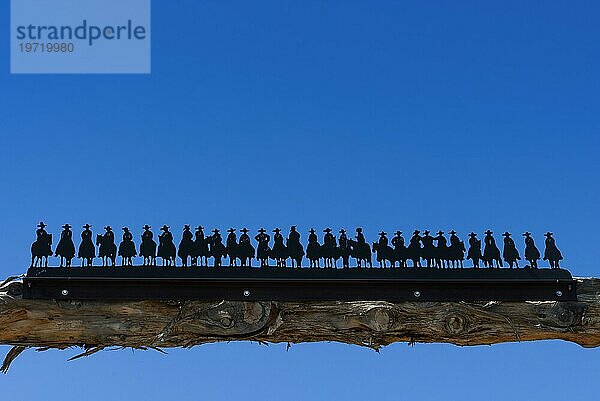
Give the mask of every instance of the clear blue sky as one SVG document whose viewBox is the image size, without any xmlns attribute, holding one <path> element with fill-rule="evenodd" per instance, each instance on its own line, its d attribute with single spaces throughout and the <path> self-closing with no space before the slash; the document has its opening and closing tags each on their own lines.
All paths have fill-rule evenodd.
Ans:
<svg viewBox="0 0 600 401">
<path fill-rule="evenodd" d="M 380 230 L 455 229 L 463 236 L 470 231 L 532 231 L 541 247 L 544 231 L 553 230 L 568 267 L 577 275 L 598 275 L 599 253 L 594 251 L 599 219 L 598 204 L 600 79 L 599 4 L 591 1 L 497 2 L 463 1 L 459 7 L 446 2 L 291 2 L 204 1 L 166 2 L 155 0 L 152 8 L 152 75 L 9 75 L 9 2 L 0 7 L 2 55 L 0 59 L 0 177 L 2 184 L 1 276 L 26 270 L 36 223 L 43 218 L 56 235 L 62 223 L 135 227 L 136 241 L 142 224 L 173 226 L 177 238 L 184 223 L 214 228 L 298 225 L 305 241 L 308 227 L 363 226 L 370 239 Z M 281 345 L 261 346 L 251 343 L 209 345 L 163 355 L 153 352 L 107 352 L 69 363 L 64 361 L 78 351 L 25 352 L 15 363 L 9 375 L 0 378 L 10 400 L 202 399 L 221 400 L 390 399 L 533 400 L 591 399 L 596 396 L 594 386 L 600 366 L 599 353 L 560 341 L 463 348 L 448 345 L 398 344 L 383 349 L 381 353 L 338 344 Z"/>
</svg>

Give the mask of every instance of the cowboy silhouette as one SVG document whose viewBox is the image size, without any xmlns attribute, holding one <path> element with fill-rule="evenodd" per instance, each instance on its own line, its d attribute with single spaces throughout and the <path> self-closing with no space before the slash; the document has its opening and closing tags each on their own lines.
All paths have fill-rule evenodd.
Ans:
<svg viewBox="0 0 600 401">
<path fill-rule="evenodd" d="M 537 262 L 540 258 L 540 253 L 535 245 L 534 240 L 529 232 L 523 233 L 525 245 L 525 258 L 530 264 L 532 268 L 537 268 Z"/>
<path fill-rule="evenodd" d="M 143 258 L 143 266 L 156 266 L 156 250 L 157 246 L 155 241 L 153 239 L 153 234 L 150 230 L 150 226 L 146 224 L 143 228 L 144 230 L 141 236 L 140 254 Z"/>
<path fill-rule="evenodd" d="M 407 253 L 408 259 L 411 259 L 413 263 L 413 267 L 422 267 L 421 261 L 421 257 L 423 254 L 421 246 L 421 242 L 422 238 L 421 238 L 419 230 L 414 230 L 413 234 L 409 242 L 409 245 L 407 249 Z"/>
<path fill-rule="evenodd" d="M 335 236 L 331 232 L 333 231 L 329 228 L 323 229 L 324 235 L 324 240 L 320 250 L 321 256 L 324 260 L 324 268 L 337 268 L 336 264 L 337 254 L 337 244 Z"/>
<path fill-rule="evenodd" d="M 237 266 L 237 251 L 238 245 L 237 240 L 237 236 L 235 233 L 236 230 L 233 228 L 228 229 L 228 235 L 226 241 L 226 253 L 230 259 L 230 266 Z"/>
<path fill-rule="evenodd" d="M 266 232 L 266 231 L 263 227 L 257 231 L 260 233 L 255 236 L 255 240 L 258 242 L 257 253 L 256 259 L 260 261 L 260 267 L 268 267 L 268 259 L 270 254 L 270 250 L 269 246 L 270 236 Z"/>
<path fill-rule="evenodd" d="M 500 251 L 496 245 L 495 239 L 494 239 L 492 231 L 488 229 L 485 233 L 486 235 L 484 238 L 484 248 L 483 257 L 484 265 L 493 269 L 495 261 L 497 268 L 504 266 L 502 260 L 500 256 Z"/>
<path fill-rule="evenodd" d="M 200 266 L 208 266 L 208 257 L 210 257 L 209 247 L 208 240 L 205 236 L 203 229 L 205 228 L 200 225 L 195 228 L 194 251 L 194 255 L 192 259 L 192 265 L 197 265 L 199 257 L 200 261 Z"/>
<path fill-rule="evenodd" d="M 99 257 L 102 258 L 103 263 L 103 267 L 107 266 L 108 262 L 110 262 L 111 266 L 115 266 L 116 254 L 117 251 L 115 241 L 114 233 L 109 225 L 104 228 L 106 232 L 102 235 L 98 234 L 96 238 L 96 245 L 99 245 Z"/>
<path fill-rule="evenodd" d="M 372 258 L 370 245 L 366 241 L 364 236 L 362 232 L 362 228 L 359 226 L 356 230 L 356 241 L 350 239 L 348 242 L 350 247 L 350 255 L 357 259 L 357 267 L 361 268 L 362 266 L 363 261 L 366 267 L 372 268 Z"/>
<path fill-rule="evenodd" d="M 559 261 L 563 259 L 563 257 L 561 253 L 557 247 L 555 243 L 552 232 L 546 232 L 545 237 L 546 235 L 544 256 L 543 260 L 548 260 L 551 268 L 555 268 L 556 269 L 560 268 Z"/>
<path fill-rule="evenodd" d="M 226 249 L 222 242 L 222 238 L 219 229 L 213 229 L 213 235 L 207 238 L 210 246 L 209 254 L 214 258 L 214 267 L 221 267 L 222 263 L 221 259 L 227 255 Z"/>
<path fill-rule="evenodd" d="M 315 231 L 312 227 L 309 232 L 308 240 L 308 244 L 306 250 L 306 255 L 310 262 L 309 268 L 319 268 L 320 266 L 319 260 L 321 255 L 320 250 L 320 245 Z"/>
<path fill-rule="evenodd" d="M 435 255 L 435 264 L 436 268 L 441 268 L 448 267 L 448 262 L 449 256 L 448 252 L 447 239 L 443 236 L 444 232 L 440 230 L 437 232 L 437 236 L 433 238 L 436 242 Z"/>
<path fill-rule="evenodd" d="M 157 256 L 162 259 L 162 265 L 170 266 L 175 265 L 176 249 L 173 241 L 173 237 L 167 225 L 163 225 L 160 230 L 163 231 L 159 236 L 159 240 L 158 251 Z"/>
<path fill-rule="evenodd" d="M 45 229 L 46 225 L 42 221 L 37 225 L 38 229 L 36 231 L 36 240 L 31 246 L 32 259 L 31 260 L 31 267 L 42 267 L 42 260 L 44 260 L 44 267 L 48 267 L 48 256 L 52 256 L 53 253 L 51 248 L 52 240 L 52 235 L 47 233 Z"/>
<path fill-rule="evenodd" d="M 464 242 L 460 240 L 458 236 L 456 236 L 456 231 L 452 230 L 449 233 L 451 234 L 450 239 L 450 245 L 448 249 L 448 258 L 451 264 L 451 267 L 458 267 L 463 268 L 463 262 L 464 258 L 465 248 Z"/>
<path fill-rule="evenodd" d="M 286 267 L 286 260 L 288 256 L 288 252 L 286 247 L 284 244 L 284 238 L 279 228 L 276 228 L 272 231 L 275 233 L 273 238 L 274 242 L 273 248 L 271 252 L 271 258 L 276 259 L 276 267 Z"/>
<path fill-rule="evenodd" d="M 479 268 L 479 260 L 482 259 L 481 246 L 481 240 L 476 238 L 477 234 L 472 231 L 469 235 L 469 248 L 467 256 L 467 259 L 471 259 L 475 268 Z"/>
<path fill-rule="evenodd" d="M 350 251 L 348 239 L 346 234 L 346 230 L 343 228 L 339 230 L 340 235 L 338 240 L 339 246 L 339 254 L 342 259 L 343 268 L 348 269 L 349 267 L 349 263 Z"/>
<path fill-rule="evenodd" d="M 405 241 L 402 235 L 402 231 L 397 230 L 394 236 L 391 241 L 394 251 L 394 255 L 392 263 L 392 267 L 395 267 L 395 262 L 398 261 L 399 263 L 399 267 L 403 268 L 406 267 L 406 257 L 407 249 L 405 245 Z"/>
<path fill-rule="evenodd" d="M 434 267 L 434 263 L 433 262 L 435 258 L 435 248 L 433 244 L 434 238 L 430 236 L 430 231 L 425 229 L 424 234 L 421 238 L 421 243 L 423 244 L 422 253 L 422 258 L 425 259 L 427 268 Z"/>
<path fill-rule="evenodd" d="M 88 223 L 83 226 L 84 229 L 81 234 L 82 241 L 81 242 L 78 251 L 78 258 L 82 258 L 81 266 L 83 267 L 85 262 L 86 266 L 91 267 L 93 259 L 95 256 L 95 248 L 94 244 L 92 240 L 92 232 L 90 229 L 91 227 Z"/>
<path fill-rule="evenodd" d="M 516 268 L 519 268 L 518 264 L 518 260 L 521 260 L 520 256 L 515 244 L 514 240 L 510 236 L 512 235 L 508 232 L 501 234 L 504 236 L 504 240 L 503 259 L 508 263 L 510 268 L 513 268 L 513 264 L 515 264 Z"/>
<path fill-rule="evenodd" d="M 248 234 L 249 230 L 245 228 L 239 230 L 243 233 L 240 235 L 237 255 L 241 262 L 241 266 L 244 267 L 247 265 L 251 268 L 251 261 L 255 254 L 255 248 L 252 246 L 250 238 Z"/>
<path fill-rule="evenodd" d="M 301 234 L 296 230 L 296 226 L 291 226 L 286 243 L 288 253 L 292 261 L 292 267 L 301 268 L 302 259 L 305 253 L 302 245 L 300 241 Z"/>
<path fill-rule="evenodd" d="M 60 267 L 64 266 L 63 265 L 63 258 L 65 262 L 65 267 L 70 267 L 72 258 L 75 256 L 75 247 L 72 238 L 72 232 L 70 229 L 71 227 L 68 223 L 62 226 L 63 230 L 61 233 L 60 239 L 55 251 L 55 256 L 60 256 Z"/>
<path fill-rule="evenodd" d="M 376 252 L 376 259 L 379 263 L 379 268 L 387 268 L 386 260 L 392 262 L 393 258 L 393 252 L 392 248 L 388 244 L 388 239 L 385 232 L 381 231 L 379 234 L 380 237 L 377 243 L 373 243 L 373 251 Z"/>
<path fill-rule="evenodd" d="M 187 267 L 188 261 L 188 257 L 193 258 L 194 248 L 194 244 L 193 235 L 190 229 L 190 226 L 186 224 L 183 229 L 181 241 L 180 241 L 177 254 L 182 261 L 182 267 Z"/>
<path fill-rule="evenodd" d="M 119 246 L 118 251 L 118 256 L 121 256 L 122 260 L 122 266 L 133 266 L 132 258 L 137 255 L 136 249 L 135 245 L 133 241 L 133 236 L 128 227 L 123 227 L 122 229 L 123 231 L 122 240 Z"/>
</svg>

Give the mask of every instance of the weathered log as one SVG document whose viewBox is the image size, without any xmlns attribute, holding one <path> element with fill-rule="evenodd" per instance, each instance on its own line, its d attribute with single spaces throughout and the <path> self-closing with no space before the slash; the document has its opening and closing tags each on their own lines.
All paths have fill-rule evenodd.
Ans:
<svg viewBox="0 0 600 401">
<path fill-rule="evenodd" d="M 600 280 L 593 278 L 577 278 L 578 302 L 413 302 L 393 303 L 377 301 L 345 302 L 278 302 L 130 301 L 126 302 L 27 300 L 21 298 L 22 283 L 13 281 L 0 286 L 0 343 L 16 346 L 7 358 L 9 364 L 25 347 L 55 348 L 62 349 L 73 346 L 81 346 L 87 350 L 84 356 L 111 346 L 142 348 L 190 347 L 201 344 L 223 341 L 254 341 L 267 343 L 333 341 L 376 348 L 396 342 L 450 343 L 462 346 L 553 339 L 571 341 L 585 347 L 600 346 Z"/>
</svg>

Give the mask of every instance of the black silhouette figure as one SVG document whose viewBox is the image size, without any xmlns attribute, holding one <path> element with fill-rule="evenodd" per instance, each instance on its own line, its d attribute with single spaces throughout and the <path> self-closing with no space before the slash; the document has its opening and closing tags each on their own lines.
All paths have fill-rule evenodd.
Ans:
<svg viewBox="0 0 600 401">
<path fill-rule="evenodd" d="M 205 228 L 200 225 L 195 229 L 194 247 L 194 251 L 192 259 L 192 265 L 194 266 L 198 265 L 198 258 L 199 260 L 200 266 L 208 266 L 208 258 L 210 257 L 209 246 L 209 240 L 205 236 L 203 229 Z"/>
<path fill-rule="evenodd" d="M 137 255 L 135 244 L 133 241 L 133 236 L 128 227 L 122 227 L 123 232 L 122 241 L 119 245 L 118 252 L 118 256 L 121 256 L 122 266 L 133 266 L 133 257 Z"/>
<path fill-rule="evenodd" d="M 393 259 L 393 250 L 388 244 L 388 239 L 385 232 L 381 231 L 379 234 L 380 237 L 377 243 L 373 243 L 373 252 L 376 252 L 376 259 L 379 263 L 379 268 L 387 268 L 387 262 L 389 261 L 391 266 Z"/>
<path fill-rule="evenodd" d="M 435 252 L 435 248 L 433 244 L 434 238 L 430 234 L 430 230 L 424 230 L 424 234 L 421 238 L 421 243 L 423 244 L 423 248 L 421 249 L 422 257 L 425 260 L 427 268 L 434 267 Z"/>
<path fill-rule="evenodd" d="M 437 236 L 433 238 L 436 243 L 435 256 L 435 268 L 443 268 L 448 267 L 449 254 L 449 250 L 447 244 L 447 239 L 443 236 L 444 232 L 440 230 L 437 232 Z"/>
<path fill-rule="evenodd" d="M 228 229 L 228 235 L 226 239 L 226 253 L 230 260 L 230 266 L 237 266 L 237 253 L 238 249 L 237 236 L 235 233 L 236 230 L 233 228 Z"/>
<path fill-rule="evenodd" d="M 182 262 L 182 267 L 187 267 L 188 263 L 188 258 L 193 258 L 195 248 L 194 244 L 193 235 L 190 229 L 190 226 L 186 224 L 183 229 L 182 238 L 179 244 L 178 251 L 177 253 Z"/>
<path fill-rule="evenodd" d="M 496 244 L 493 234 L 494 233 L 490 230 L 485 231 L 486 236 L 484 238 L 484 250 L 482 259 L 484 263 L 484 266 L 488 267 L 493 268 L 495 263 L 498 268 L 504 266 L 500 255 L 500 251 Z"/>
<path fill-rule="evenodd" d="M 339 257 L 337 254 L 337 244 L 336 237 L 330 232 L 333 231 L 329 228 L 327 228 L 322 231 L 325 233 L 323 243 L 320 250 L 321 256 L 324 260 L 324 268 L 337 268 L 336 262 Z"/>
<path fill-rule="evenodd" d="M 240 236 L 239 241 L 237 255 L 241 262 L 241 267 L 250 266 L 251 268 L 251 262 L 254 257 L 255 253 L 255 249 L 252 245 L 249 235 L 247 234 L 249 230 L 245 228 L 239 230 L 243 233 Z"/>
<path fill-rule="evenodd" d="M 320 263 L 319 263 L 321 252 L 320 250 L 321 246 L 318 241 L 318 238 L 313 228 L 311 228 L 309 232 L 307 248 L 306 249 L 306 256 L 309 260 L 310 264 L 309 265 L 310 268 L 320 268 Z"/>
<path fill-rule="evenodd" d="M 269 246 L 270 236 L 266 232 L 265 228 L 261 228 L 258 232 L 260 233 L 255 236 L 255 240 L 258 242 L 257 253 L 256 259 L 260 261 L 260 267 L 268 267 L 269 263 L 268 264 L 268 259 L 270 254 L 270 250 Z"/>
<path fill-rule="evenodd" d="M 106 232 L 102 235 L 98 234 L 96 238 L 96 243 L 99 247 L 99 257 L 102 258 L 102 266 L 105 267 L 109 264 L 107 263 L 110 262 L 111 266 L 115 266 L 116 262 L 116 258 L 117 248 L 115 242 L 114 232 L 110 226 L 103 227 Z"/>
<path fill-rule="evenodd" d="M 161 258 L 163 266 L 175 266 L 176 248 L 173 241 L 173 236 L 169 229 L 168 225 L 163 225 L 160 230 L 163 231 L 159 236 L 159 240 L 157 256 Z"/>
<path fill-rule="evenodd" d="M 53 255 L 51 247 L 52 241 L 52 235 L 47 233 L 45 229 L 46 225 L 42 221 L 37 225 L 38 229 L 36 231 L 36 240 L 32 243 L 31 248 L 32 259 L 31 260 L 31 267 L 42 267 L 42 265 L 47 268 L 48 264 L 48 257 Z"/>
<path fill-rule="evenodd" d="M 481 241 L 475 237 L 478 235 L 472 232 L 469 235 L 469 248 L 467 256 L 467 259 L 471 259 L 475 268 L 479 268 L 479 262 L 482 258 L 481 245 Z"/>
<path fill-rule="evenodd" d="M 144 231 L 141 236 L 140 252 L 140 256 L 143 257 L 143 266 L 156 266 L 156 259 L 157 245 L 153 238 L 153 234 L 150 230 L 150 226 L 146 224 L 143 228 Z"/>
<path fill-rule="evenodd" d="M 90 229 L 91 227 L 88 223 L 83 226 L 84 229 L 81 234 L 82 241 L 81 242 L 78 251 L 78 258 L 82 258 L 81 266 L 84 267 L 84 261 L 86 266 L 91 267 L 93 262 L 93 258 L 95 258 L 95 247 L 92 238 L 93 233 Z"/>
<path fill-rule="evenodd" d="M 288 254 L 291 259 L 292 267 L 301 268 L 303 256 L 305 255 L 304 249 L 300 241 L 301 234 L 296 230 L 296 226 L 291 226 L 290 231 L 288 237 L 286 241 L 286 245 L 288 252 Z"/>
<path fill-rule="evenodd" d="M 60 267 L 62 267 L 64 262 L 66 267 L 70 267 L 72 258 L 75 256 L 75 247 L 72 238 L 72 232 L 70 229 L 71 227 L 68 223 L 62 226 L 63 230 L 61 233 L 60 238 L 55 251 L 55 256 L 60 256 Z"/>
<path fill-rule="evenodd" d="M 338 242 L 339 243 L 338 250 L 339 255 L 342 259 L 343 268 L 348 270 L 349 266 L 350 249 L 348 240 L 345 229 L 340 229 L 340 234 Z"/>
<path fill-rule="evenodd" d="M 349 239 L 348 242 L 350 249 L 350 255 L 357 260 L 357 267 L 361 269 L 363 262 L 366 269 L 367 266 L 372 269 L 372 260 L 371 249 L 370 245 L 366 242 L 365 238 L 362 232 L 362 228 L 358 227 L 356 230 L 356 240 Z"/>
<path fill-rule="evenodd" d="M 412 259 L 413 267 L 417 268 L 418 267 L 422 267 L 421 260 L 422 252 L 420 230 L 414 230 L 413 234 L 409 242 L 409 246 L 407 248 L 407 259 Z"/>
<path fill-rule="evenodd" d="M 279 228 L 276 228 L 272 231 L 275 233 L 273 237 L 274 241 L 274 244 L 271 252 L 270 257 L 276 261 L 276 267 L 286 267 L 286 260 L 288 256 L 288 251 L 284 243 L 284 238 Z"/>
<path fill-rule="evenodd" d="M 548 260 L 551 268 L 555 268 L 556 269 L 560 268 L 559 261 L 563 259 L 563 257 L 560 251 L 555 244 L 555 240 L 552 232 L 548 232 L 544 234 L 546 237 L 545 244 L 545 248 L 543 260 Z"/>
<path fill-rule="evenodd" d="M 508 231 L 502 234 L 504 238 L 503 259 L 508 263 L 510 268 L 513 268 L 513 263 L 517 269 L 519 268 L 518 264 L 518 260 L 521 260 L 520 256 L 515 244 L 514 240 L 510 237 L 511 235 Z"/>
<path fill-rule="evenodd" d="M 450 233 L 450 245 L 448 249 L 448 257 L 449 263 L 452 268 L 458 267 L 463 268 L 463 263 L 465 251 L 466 251 L 464 242 L 460 240 L 458 236 L 456 236 L 456 231 L 452 230 Z"/>
<path fill-rule="evenodd" d="M 525 253 L 524 251 L 525 260 L 529 262 L 532 268 L 538 268 L 537 262 L 540 258 L 540 252 L 535 245 L 534 240 L 529 232 L 523 233 L 525 245 Z"/>
<path fill-rule="evenodd" d="M 394 236 L 391 241 L 393 248 L 394 255 L 392 263 L 392 267 L 395 267 L 396 261 L 399 263 L 399 267 L 403 268 L 407 266 L 406 265 L 407 249 L 405 245 L 405 241 L 402 235 L 402 231 L 397 230 Z"/>
<path fill-rule="evenodd" d="M 222 267 L 222 258 L 226 256 L 227 254 L 225 246 L 222 241 L 222 236 L 221 238 L 220 230 L 214 228 L 212 236 L 207 237 L 209 245 L 209 253 L 214 259 L 214 267 Z"/>
</svg>

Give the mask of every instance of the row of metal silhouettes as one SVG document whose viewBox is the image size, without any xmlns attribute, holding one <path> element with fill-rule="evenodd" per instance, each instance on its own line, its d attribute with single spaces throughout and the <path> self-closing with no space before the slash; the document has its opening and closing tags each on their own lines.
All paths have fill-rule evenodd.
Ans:
<svg viewBox="0 0 600 401">
<path fill-rule="evenodd" d="M 169 226 L 163 225 L 157 246 L 150 226 L 144 225 L 138 254 L 130 228 L 123 227 L 122 239 L 118 247 L 115 242 L 115 234 L 110 226 L 104 227 L 104 233 L 97 235 L 94 243 L 91 225 L 85 224 L 76 256 L 82 259 L 81 266 L 91 266 L 96 255 L 102 259 L 102 266 L 115 265 L 117 256 L 121 257 L 122 266 L 132 266 L 134 256 L 143 257 L 143 265 L 156 265 L 156 257 L 161 258 L 163 266 L 174 266 L 178 256 L 184 266 L 207 266 L 209 258 L 214 258 L 213 266 L 221 266 L 223 258 L 229 257 L 230 266 L 252 266 L 252 259 L 256 257 L 262 267 L 269 266 L 269 259 L 275 260 L 277 267 L 287 267 L 287 259 L 291 259 L 291 267 L 301 267 L 303 257 L 309 258 L 309 267 L 320 268 L 322 259 L 324 268 L 337 268 L 337 261 L 341 259 L 342 267 L 349 268 L 349 258 L 355 258 L 357 267 L 372 267 L 372 254 L 375 254 L 380 267 L 408 267 L 410 261 L 413 267 L 448 268 L 463 267 L 464 258 L 472 260 L 474 267 L 479 268 L 481 261 L 485 267 L 504 267 L 504 260 L 510 268 L 517 267 L 521 256 L 509 232 L 502 233 L 504 245 L 502 255 L 491 230 L 485 231 L 483 251 L 481 241 L 474 232 L 469 233 L 468 252 L 463 242 L 452 229 L 448 239 L 441 230 L 433 237 L 428 230 L 422 232 L 415 229 L 407 245 L 401 231 L 396 231 L 390 243 L 385 232 L 380 232 L 378 241 L 370 244 L 366 241 L 361 228 L 357 228 L 354 238 L 348 238 L 345 229 L 339 229 L 339 236 L 333 235 L 330 228 L 324 229 L 323 241 L 319 242 L 315 229 L 310 229 L 306 251 L 300 240 L 301 235 L 293 225 L 285 239 L 278 227 L 273 230 L 273 245 L 266 230 L 261 227 L 254 238 L 257 242 L 256 248 L 252 245 L 248 229 L 242 227 L 239 239 L 234 228 L 230 228 L 224 244 L 219 229 L 212 230 L 212 235 L 205 235 L 203 226 L 197 226 L 193 234 L 189 225 L 184 226 L 180 243 L 176 248 Z M 35 241 L 31 247 L 31 266 L 47 266 L 49 256 L 60 256 L 60 266 L 69 267 L 76 254 L 70 224 L 64 224 L 56 250 L 52 251 L 52 235 L 45 230 L 46 224 L 39 222 Z M 541 255 L 530 232 L 525 232 L 524 237 L 524 258 L 530 264 L 525 267 L 537 268 Z M 551 268 L 559 268 L 559 261 L 563 259 L 551 232 L 546 232 L 544 260 L 548 260 Z"/>
</svg>

